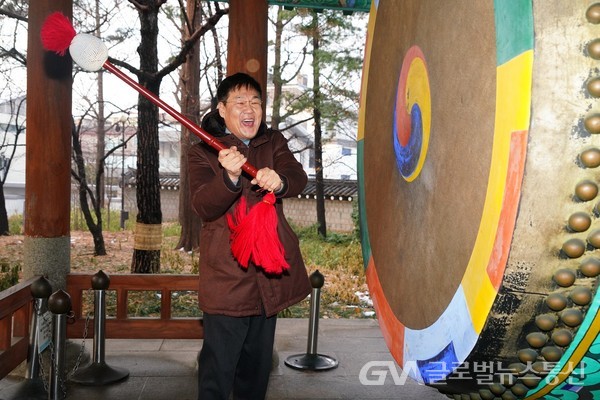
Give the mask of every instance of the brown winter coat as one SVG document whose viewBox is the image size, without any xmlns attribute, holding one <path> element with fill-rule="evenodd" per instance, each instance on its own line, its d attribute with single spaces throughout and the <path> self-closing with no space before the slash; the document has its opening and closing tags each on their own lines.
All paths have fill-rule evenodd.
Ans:
<svg viewBox="0 0 600 400">
<path fill-rule="evenodd" d="M 225 133 L 223 120 L 215 111 L 204 118 L 202 126 L 227 147 L 235 145 L 248 158 L 248 162 L 258 169 L 268 167 L 279 173 L 285 184 L 283 192 L 278 194 L 275 206 L 278 218 L 278 233 L 285 250 L 285 257 L 291 267 L 280 276 L 268 275 L 251 263 L 247 269 L 242 268 L 233 257 L 230 246 L 230 231 L 226 217 L 226 213 L 232 213 L 241 196 L 245 196 L 250 207 L 260 201 L 262 196 L 250 183 L 251 178 L 244 173 L 238 187 L 232 184 L 217 159 L 217 152 L 202 142 L 192 146 L 188 155 L 191 203 L 194 210 L 203 220 L 200 241 L 199 287 L 198 297 L 200 308 L 207 313 L 235 316 L 261 315 L 263 308 L 266 316 L 271 316 L 305 298 L 310 292 L 311 288 L 299 248 L 299 242 L 284 216 L 282 198 L 298 196 L 307 183 L 307 177 L 301 165 L 294 157 L 287 145 L 287 141 L 279 131 L 269 129 L 263 124 L 255 138 L 247 146 L 233 135 Z"/>
</svg>

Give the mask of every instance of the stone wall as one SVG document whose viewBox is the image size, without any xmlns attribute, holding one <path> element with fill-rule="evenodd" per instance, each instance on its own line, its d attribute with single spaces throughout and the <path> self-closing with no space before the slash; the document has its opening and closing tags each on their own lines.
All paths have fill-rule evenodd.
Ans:
<svg viewBox="0 0 600 400">
<path fill-rule="evenodd" d="M 354 229 L 354 223 L 352 219 L 353 208 L 357 199 L 353 201 L 341 200 L 326 200 L 325 203 L 327 230 L 332 232 L 345 233 L 351 233 Z M 316 203 L 314 199 L 298 198 L 288 198 L 284 200 L 284 211 L 289 221 L 298 226 L 303 227 L 307 227 L 316 224 L 317 220 L 316 209 Z M 179 191 L 171 189 L 163 189 L 161 192 L 161 204 L 164 222 L 177 221 L 178 217 L 179 203 Z M 130 219 L 135 219 L 135 215 L 137 211 L 134 188 L 127 188 L 125 192 L 125 207 L 130 213 Z"/>
<path fill-rule="evenodd" d="M 328 231 L 343 233 L 351 233 L 354 229 L 354 223 L 352 219 L 353 208 L 355 201 L 325 200 L 325 216 Z M 316 202 L 314 199 L 297 198 L 289 198 L 284 200 L 284 211 L 288 220 L 298 226 L 303 227 L 314 225 L 317 221 Z"/>
</svg>

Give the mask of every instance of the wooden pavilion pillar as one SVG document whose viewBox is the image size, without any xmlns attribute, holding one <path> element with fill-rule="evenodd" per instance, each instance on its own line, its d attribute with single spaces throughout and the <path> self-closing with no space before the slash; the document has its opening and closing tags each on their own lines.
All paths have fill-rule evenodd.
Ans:
<svg viewBox="0 0 600 400">
<path fill-rule="evenodd" d="M 47 16 L 53 12 L 60 11 L 72 20 L 72 0 L 37 0 L 30 2 L 29 15 L 27 67 L 27 104 L 26 179 L 24 220 L 24 262 L 23 271 L 26 278 L 36 275 L 48 276 L 54 290 L 66 288 L 66 276 L 70 269 L 70 202 L 71 138 L 72 118 L 71 113 L 72 91 L 72 63 L 70 57 L 60 57 L 43 49 L 40 37 L 40 29 Z"/>
<path fill-rule="evenodd" d="M 239 72 L 244 72 L 254 77 L 261 86 L 264 95 L 266 94 L 267 82 L 267 54 L 268 32 L 268 0 L 229 0 L 229 21 L 228 44 L 227 75 Z"/>
</svg>

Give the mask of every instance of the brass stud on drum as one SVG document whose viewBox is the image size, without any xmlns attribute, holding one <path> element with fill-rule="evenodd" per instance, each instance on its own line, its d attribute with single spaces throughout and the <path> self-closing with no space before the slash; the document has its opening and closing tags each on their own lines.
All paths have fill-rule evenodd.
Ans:
<svg viewBox="0 0 600 400">
<path fill-rule="evenodd" d="M 583 180 L 576 185 L 575 192 L 575 196 L 581 201 L 589 201 L 594 199 L 598 194 L 598 187 L 596 183 L 589 180 Z"/>
<path fill-rule="evenodd" d="M 598 276 L 600 273 L 600 260 L 592 257 L 585 260 L 580 264 L 579 269 L 584 276 L 592 278 Z"/>
<path fill-rule="evenodd" d="M 505 394 L 506 389 L 502 384 L 498 383 L 494 383 L 489 386 L 489 390 L 494 394 L 497 396 L 501 396 L 504 392 Z"/>
<path fill-rule="evenodd" d="M 546 303 L 549 308 L 554 311 L 561 311 L 567 307 L 568 303 L 567 297 L 562 294 L 558 293 L 551 293 L 546 299 Z"/>
<path fill-rule="evenodd" d="M 571 331 L 567 329 L 563 328 L 555 331 L 551 336 L 552 341 L 557 345 L 562 347 L 566 347 L 569 346 L 573 339 L 573 335 Z"/>
<path fill-rule="evenodd" d="M 516 382 L 516 377 L 511 374 L 507 374 L 504 373 L 496 375 L 498 382 L 498 383 L 502 384 L 505 388 L 509 388 L 513 386 Z"/>
<path fill-rule="evenodd" d="M 577 238 L 573 238 L 566 241 L 562 246 L 562 251 L 567 257 L 572 258 L 577 258 L 583 255 L 586 249 L 586 245 L 584 241 Z"/>
<path fill-rule="evenodd" d="M 586 86 L 587 91 L 589 95 L 596 98 L 600 97 L 600 78 L 598 77 L 594 77 L 587 81 Z"/>
<path fill-rule="evenodd" d="M 518 376 L 522 375 L 527 371 L 527 367 L 524 363 L 516 362 L 518 363 L 513 363 L 508 366 L 508 369 L 513 375 Z"/>
<path fill-rule="evenodd" d="M 591 217 L 588 213 L 584 212 L 577 212 L 572 214 L 569 218 L 567 222 L 567 226 L 570 231 L 577 232 L 583 232 L 589 229 L 592 221 Z"/>
<path fill-rule="evenodd" d="M 596 229 L 589 234 L 587 238 L 587 242 L 592 246 L 595 248 L 600 248 L 600 230 Z"/>
<path fill-rule="evenodd" d="M 549 362 L 558 362 L 564 353 L 564 351 L 558 347 L 554 346 L 546 346 L 541 350 L 541 354 L 544 359 Z"/>
<path fill-rule="evenodd" d="M 600 22 L 600 3 L 597 3 L 593 4 L 587 9 L 586 14 L 586 18 L 590 23 L 595 24 L 599 24 Z"/>
<path fill-rule="evenodd" d="M 523 363 L 526 364 L 534 362 L 537 358 L 538 357 L 538 353 L 534 350 L 530 348 L 525 348 L 527 349 L 522 349 L 518 351 L 517 355 L 519 360 Z"/>
<path fill-rule="evenodd" d="M 547 342 L 549 337 L 545 334 L 540 332 L 532 332 L 526 336 L 526 340 L 529 345 L 533 348 L 540 348 L 544 346 Z"/>
<path fill-rule="evenodd" d="M 587 49 L 587 54 L 592 58 L 596 60 L 600 60 L 600 39 L 594 39 L 588 43 L 586 47 Z"/>
<path fill-rule="evenodd" d="M 580 154 L 579 158 L 584 167 L 591 168 L 595 168 L 600 166 L 600 149 L 594 147 L 585 150 Z M 600 97 L 600 77 L 592 80 L 588 82 L 588 92 L 596 97 Z M 590 87 L 593 87 L 593 93 L 591 92 Z"/>
<path fill-rule="evenodd" d="M 540 379 L 537 375 L 531 374 L 530 373 L 520 378 L 520 382 L 524 384 L 526 386 L 530 388 L 536 387 L 539 383 Z"/>
<path fill-rule="evenodd" d="M 554 281 L 561 287 L 568 287 L 572 286 L 576 279 L 576 275 L 574 271 L 565 268 L 560 270 L 556 271 L 553 277 Z"/>
<path fill-rule="evenodd" d="M 546 362 L 544 361 L 535 361 L 531 366 L 531 368 L 535 374 L 542 376 L 544 376 L 548 374 L 548 373 L 553 367 Z"/>
<path fill-rule="evenodd" d="M 556 325 L 558 319 L 557 318 L 554 314 L 543 314 L 536 317 L 535 320 L 536 325 L 540 330 L 545 331 L 551 331 Z"/>
<path fill-rule="evenodd" d="M 528 392 L 529 388 L 523 384 L 521 383 L 517 383 L 511 388 L 511 392 L 516 396 L 519 398 L 522 397 Z"/>
<path fill-rule="evenodd" d="M 591 301 L 593 296 L 592 292 L 589 288 L 580 286 L 573 289 L 569 296 L 573 302 L 577 305 L 582 306 L 588 305 Z"/>
<path fill-rule="evenodd" d="M 583 314 L 580 309 L 573 308 L 562 311 L 560 318 L 562 322 L 566 325 L 570 327 L 577 327 L 582 323 L 583 319 Z"/>
</svg>

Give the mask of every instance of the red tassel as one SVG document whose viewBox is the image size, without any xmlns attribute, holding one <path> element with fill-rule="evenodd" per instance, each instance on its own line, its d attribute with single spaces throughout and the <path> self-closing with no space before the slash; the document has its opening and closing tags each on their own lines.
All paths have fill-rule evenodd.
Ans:
<svg viewBox="0 0 600 400">
<path fill-rule="evenodd" d="M 285 252 L 277 231 L 277 214 L 274 206 L 275 198 L 274 193 L 268 192 L 260 203 L 256 204 L 248 213 L 246 212 L 247 204 L 245 198 L 241 199 L 233 215 L 227 216 L 231 232 L 231 248 L 234 256 L 243 268 L 247 268 L 250 261 L 264 269 L 266 273 L 279 275 L 290 267 L 284 256 Z"/>
<path fill-rule="evenodd" d="M 64 56 L 72 41 L 76 34 L 76 33 L 70 21 L 66 16 L 59 12 L 55 12 L 47 17 L 41 28 L 41 38 L 43 46 L 46 50 L 53 51 L 62 56 Z"/>
<path fill-rule="evenodd" d="M 246 212 L 247 204 L 246 199 L 242 197 L 235 210 L 233 216 L 228 214 L 227 216 L 228 222 L 231 232 L 231 248 L 234 255 L 238 262 L 242 267 L 247 268 L 252 254 L 252 246 L 254 242 L 255 231 L 254 220 L 246 218 L 247 213 Z"/>
</svg>

